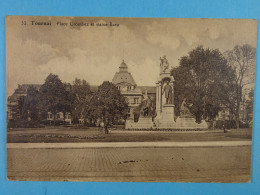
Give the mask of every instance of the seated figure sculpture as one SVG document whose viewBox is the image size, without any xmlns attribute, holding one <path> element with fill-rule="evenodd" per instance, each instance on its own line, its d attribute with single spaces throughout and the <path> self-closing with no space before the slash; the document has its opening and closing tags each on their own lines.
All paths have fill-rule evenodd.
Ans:
<svg viewBox="0 0 260 195">
<path fill-rule="evenodd" d="M 145 118 L 149 118 L 154 116 L 154 109 L 155 111 L 154 107 L 155 107 L 154 103 L 151 98 L 146 95 L 144 95 L 144 98 L 139 106 L 135 109 L 135 113 L 140 114 L 140 117 Z"/>
<path fill-rule="evenodd" d="M 190 109 L 192 105 L 193 104 L 189 104 L 186 102 L 186 98 L 185 97 L 181 105 L 180 110 L 180 117 L 193 117 L 193 116 L 190 111 Z"/>
</svg>

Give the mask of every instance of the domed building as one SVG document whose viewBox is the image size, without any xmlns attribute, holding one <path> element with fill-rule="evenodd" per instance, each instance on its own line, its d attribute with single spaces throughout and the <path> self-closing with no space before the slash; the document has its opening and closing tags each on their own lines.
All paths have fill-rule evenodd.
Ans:
<svg viewBox="0 0 260 195">
<path fill-rule="evenodd" d="M 143 98 L 142 90 L 139 88 L 138 88 L 136 83 L 133 77 L 129 71 L 128 73 L 128 68 L 126 62 L 125 64 L 124 59 L 119 67 L 119 72 L 116 72 L 112 80 L 112 83 L 117 86 L 118 89 L 120 90 L 121 94 L 125 96 L 130 109 L 129 112 L 130 116 L 133 116 L 134 107 L 135 109 L 141 102 Z"/>
<path fill-rule="evenodd" d="M 128 72 L 128 68 L 126 62 L 125 64 L 124 59 L 119 67 L 119 72 L 116 72 L 112 80 L 112 83 L 116 85 L 121 92 L 133 91 L 137 86 L 130 72 Z"/>
<path fill-rule="evenodd" d="M 129 107 L 129 117 L 134 119 L 134 109 L 140 105 L 145 97 L 149 96 L 155 99 L 156 95 L 156 87 L 146 86 L 137 86 L 137 85 L 132 75 L 128 70 L 128 66 L 123 60 L 119 67 L 119 71 L 115 73 L 115 74 L 111 82 L 116 85 L 119 90 L 120 90 L 121 94 L 125 96 Z M 8 121 L 18 119 L 20 118 L 19 112 L 17 109 L 19 100 L 24 98 L 27 94 L 27 90 L 30 86 L 34 86 L 38 91 L 41 85 L 31 84 L 24 84 L 18 85 L 18 89 L 16 89 L 14 93 L 7 99 L 7 117 Z M 69 112 L 68 115 L 65 115 L 65 121 L 70 124 L 71 122 L 71 116 Z M 47 121 L 53 121 L 55 116 L 48 112 Z M 58 113 L 56 117 L 57 121 L 59 120 L 63 121 L 63 113 Z M 91 91 L 96 92 L 99 86 L 94 85 L 90 85 Z M 80 119 L 80 123 L 84 123 L 84 119 Z"/>
</svg>

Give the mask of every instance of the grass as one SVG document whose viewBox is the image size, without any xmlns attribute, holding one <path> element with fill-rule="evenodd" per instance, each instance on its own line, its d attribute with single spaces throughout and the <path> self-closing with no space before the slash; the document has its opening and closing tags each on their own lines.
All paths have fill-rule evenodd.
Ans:
<svg viewBox="0 0 260 195">
<path fill-rule="evenodd" d="M 48 127 L 46 128 L 24 129 L 20 128 L 14 129 L 8 129 L 7 134 L 7 143 L 57 143 L 82 142 L 145 142 L 168 141 L 221 141 L 244 140 L 252 140 L 252 129 L 246 129 L 232 130 L 226 133 L 222 132 L 210 132 L 210 131 L 203 133 L 191 131 L 187 131 L 184 133 L 180 133 L 173 131 L 126 131 L 122 129 L 110 129 L 110 134 L 104 134 L 103 129 L 91 127 L 86 129 L 86 128 L 60 127 Z"/>
</svg>

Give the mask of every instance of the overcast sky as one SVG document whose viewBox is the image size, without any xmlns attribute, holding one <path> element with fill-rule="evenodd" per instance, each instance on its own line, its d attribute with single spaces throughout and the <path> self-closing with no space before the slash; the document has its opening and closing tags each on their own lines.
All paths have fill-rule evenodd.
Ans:
<svg viewBox="0 0 260 195">
<path fill-rule="evenodd" d="M 180 57 L 187 55 L 189 51 L 200 45 L 211 48 L 218 48 L 223 52 L 231 49 L 236 45 L 249 44 L 256 48 L 256 34 L 257 24 L 256 20 L 208 19 L 167 19 L 123 18 L 94 18 L 52 17 L 27 17 L 9 16 L 6 20 L 6 52 L 7 56 L 6 60 L 7 80 L 7 96 L 11 95 L 17 87 L 18 84 L 42 84 L 47 76 L 51 73 L 58 74 L 62 81 L 72 83 L 75 78 L 85 79 L 92 85 L 99 85 L 105 80 L 111 81 L 123 58 L 128 66 L 137 84 L 142 85 L 154 86 L 159 73 L 160 56 L 166 55 L 171 67 L 178 67 Z M 108 23 L 119 24 L 119 27 L 89 26 L 70 26 L 70 22 L 75 23 Z M 31 21 L 38 22 L 51 22 L 51 25 L 47 26 L 32 25 Z M 63 26 L 57 25 L 57 22 L 68 23 L 68 26 Z M 26 21 L 26 25 L 22 25 L 22 21 Z"/>
</svg>

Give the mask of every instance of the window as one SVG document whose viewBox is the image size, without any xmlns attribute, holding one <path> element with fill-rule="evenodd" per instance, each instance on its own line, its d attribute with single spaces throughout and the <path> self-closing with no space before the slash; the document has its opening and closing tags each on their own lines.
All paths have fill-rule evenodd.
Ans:
<svg viewBox="0 0 260 195">
<path fill-rule="evenodd" d="M 134 98 L 134 104 L 138 104 L 139 102 L 139 98 Z"/>
<path fill-rule="evenodd" d="M 60 114 L 56 114 L 56 119 L 59 119 L 60 118 Z"/>
</svg>

